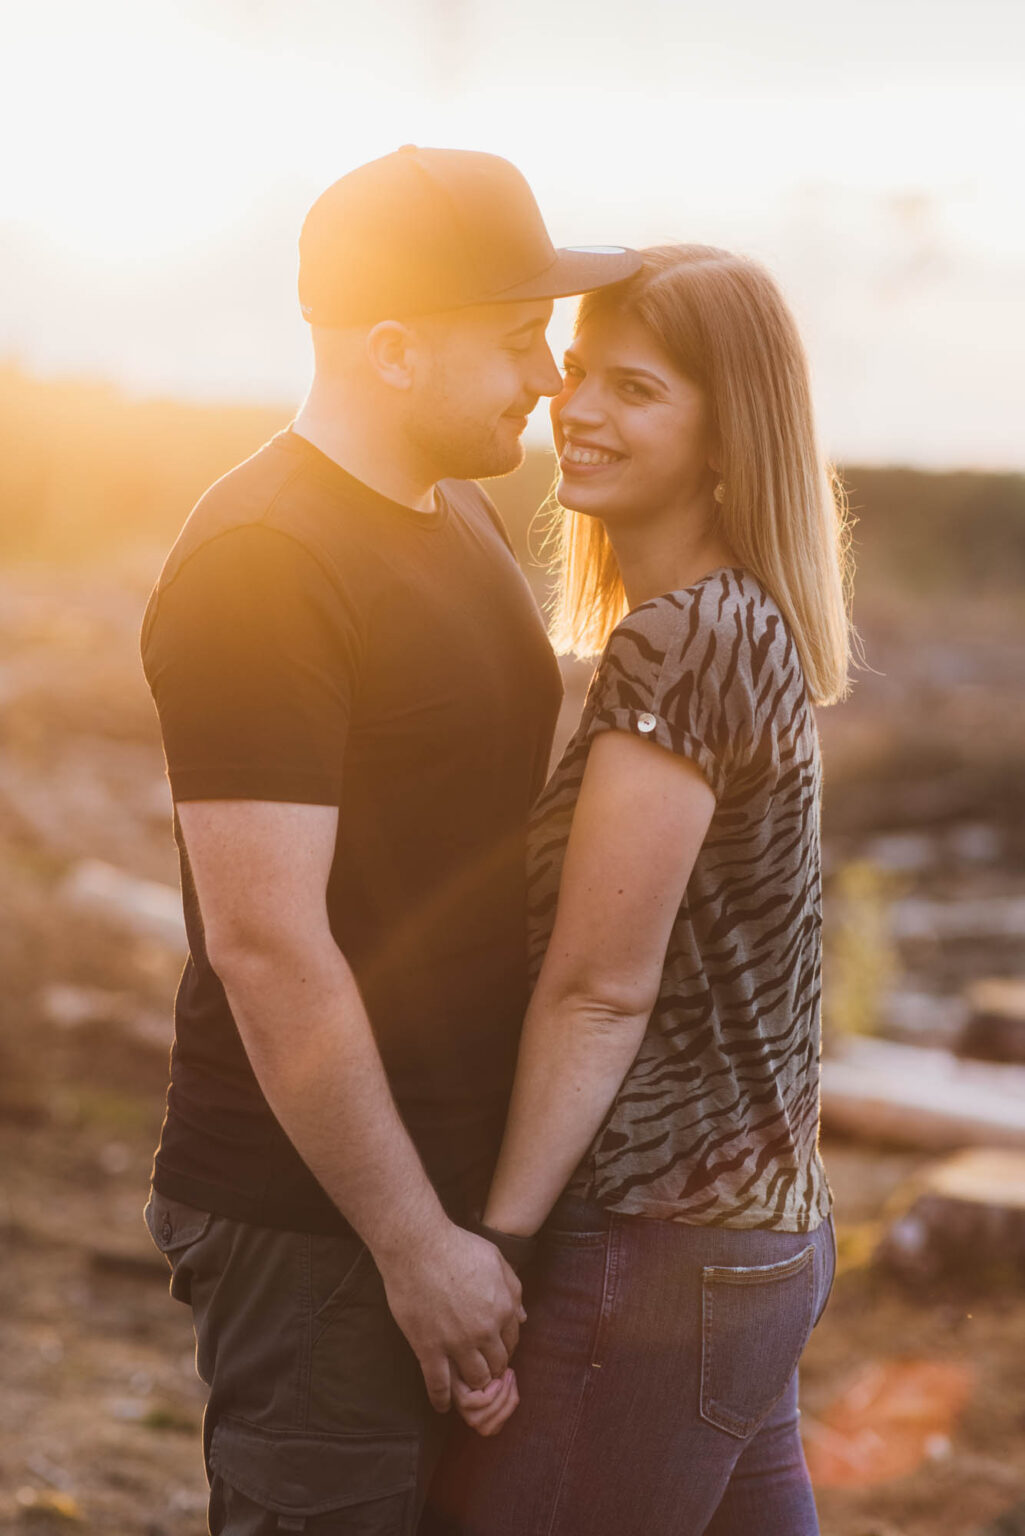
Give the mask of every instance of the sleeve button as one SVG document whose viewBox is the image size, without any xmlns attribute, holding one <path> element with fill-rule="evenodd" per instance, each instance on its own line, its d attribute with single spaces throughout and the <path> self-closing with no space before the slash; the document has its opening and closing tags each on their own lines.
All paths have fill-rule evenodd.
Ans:
<svg viewBox="0 0 1025 1536">
<path fill-rule="evenodd" d="M 657 720 L 654 714 L 645 712 L 639 715 L 636 722 L 638 731 L 648 734 L 655 730 L 657 724 Z"/>
</svg>

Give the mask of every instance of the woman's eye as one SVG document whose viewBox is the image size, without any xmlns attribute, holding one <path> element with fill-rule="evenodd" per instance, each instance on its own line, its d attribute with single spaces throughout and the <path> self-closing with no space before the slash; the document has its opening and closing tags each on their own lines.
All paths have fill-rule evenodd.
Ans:
<svg viewBox="0 0 1025 1536">
<path fill-rule="evenodd" d="M 645 386 L 634 380 L 624 380 L 621 384 L 621 388 L 623 392 L 635 398 L 650 399 L 652 394 Z"/>
<path fill-rule="evenodd" d="M 582 371 L 578 366 L 564 362 L 563 369 L 563 376 L 565 381 L 575 380 L 582 376 Z"/>
</svg>

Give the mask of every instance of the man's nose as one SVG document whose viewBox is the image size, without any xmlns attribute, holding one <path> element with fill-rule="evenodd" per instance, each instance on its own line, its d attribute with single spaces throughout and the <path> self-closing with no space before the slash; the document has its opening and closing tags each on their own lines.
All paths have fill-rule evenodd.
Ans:
<svg viewBox="0 0 1025 1536">
<path fill-rule="evenodd" d="M 542 353 L 536 373 L 531 380 L 531 388 L 537 395 L 551 397 L 559 394 L 563 386 L 562 375 L 546 342 L 542 346 Z"/>
</svg>

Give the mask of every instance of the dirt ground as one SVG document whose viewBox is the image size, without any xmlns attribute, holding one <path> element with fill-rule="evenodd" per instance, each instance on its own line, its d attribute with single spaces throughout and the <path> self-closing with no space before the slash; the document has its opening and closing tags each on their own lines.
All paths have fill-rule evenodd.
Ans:
<svg viewBox="0 0 1025 1536">
<path fill-rule="evenodd" d="M 102 578 L 39 570 L 0 574 L 0 1207 L 0 1533 L 103 1532 L 107 1536 L 200 1536 L 206 1525 L 199 1433 L 203 1402 L 187 1312 L 168 1298 L 164 1263 L 150 1246 L 140 1215 L 165 1091 L 170 1002 L 182 959 L 171 944 L 132 932 L 70 903 L 65 881 L 80 859 L 100 858 L 139 877 L 175 884 L 177 876 L 155 720 L 136 664 L 138 623 L 153 565 L 145 560 Z M 840 1269 L 829 1307 L 804 1356 L 802 1399 L 808 1448 L 828 1440 L 831 1408 L 871 1367 L 924 1360 L 963 1368 L 968 1400 L 944 1433 L 930 1435 L 914 1469 L 881 1482 L 816 1487 L 824 1536 L 1000 1536 L 1024 1531 L 1025 1507 L 1025 1285 L 1020 1276 L 912 1292 L 873 1265 L 872 1252 L 894 1193 L 928 1159 L 916 1153 L 825 1138 L 824 1156 L 837 1201 Z M 822 733 L 836 786 L 826 832 L 843 856 L 872 832 L 998 816 L 1024 755 L 1020 714 L 1008 708 L 1025 659 L 1025 637 L 998 614 L 965 617 L 956 646 L 950 642 L 950 619 L 909 629 L 883 611 L 875 621 L 876 656 L 887 660 L 846 717 Z M 971 879 L 1025 891 L 1019 844 L 1004 818 L 999 867 Z M 76 1022 L 47 992 L 55 985 L 99 989 L 108 998 Z M 970 956 L 942 974 L 942 987 L 956 988 L 982 959 Z M 950 745 L 967 734 L 986 748 L 971 760 Z M 984 965 L 1014 968 L 1014 956 L 989 954 Z"/>
<path fill-rule="evenodd" d="M 198 1440 L 204 1396 L 194 1371 L 192 1333 L 187 1310 L 169 1299 L 163 1273 L 142 1226 L 141 1207 L 154 1121 L 126 1124 L 114 1099 L 65 1124 L 5 1125 L 0 1129 L 0 1160 L 5 1170 L 0 1271 L 0 1529 L 3 1533 L 90 1531 L 137 1536 L 200 1536 L 205 1529 L 203 1472 Z M 1016 1292 L 911 1294 L 864 1263 L 864 1251 L 884 1199 L 923 1159 L 826 1141 L 825 1159 L 837 1198 L 841 1269 L 825 1316 L 813 1335 L 801 1368 L 805 1436 L 834 1397 L 870 1363 L 909 1359 L 950 1362 L 969 1368 L 974 1382 L 971 1397 L 951 1436 L 911 1474 L 860 1489 L 817 1487 L 823 1536 L 970 1536 L 1025 1498 L 1025 1294 Z"/>
</svg>

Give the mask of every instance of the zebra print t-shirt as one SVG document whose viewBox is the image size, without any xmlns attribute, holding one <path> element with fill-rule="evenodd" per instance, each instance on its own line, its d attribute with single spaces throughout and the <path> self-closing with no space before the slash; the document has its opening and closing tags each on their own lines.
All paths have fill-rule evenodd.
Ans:
<svg viewBox="0 0 1025 1536">
<path fill-rule="evenodd" d="M 534 809 L 530 837 L 531 978 L 536 979 L 553 926 L 563 857 L 590 743 L 602 730 L 628 730 L 694 761 L 716 794 L 716 807 L 672 931 L 657 999 L 638 1056 L 567 1189 L 612 1210 L 697 1224 L 803 1232 L 816 1228 L 829 1212 L 832 1196 L 818 1152 L 820 1027 L 820 766 L 817 732 L 797 652 L 779 609 L 757 580 L 742 569 L 720 569 L 686 590 L 668 593 L 633 610 L 614 630 L 594 675 L 578 728 Z"/>
</svg>

